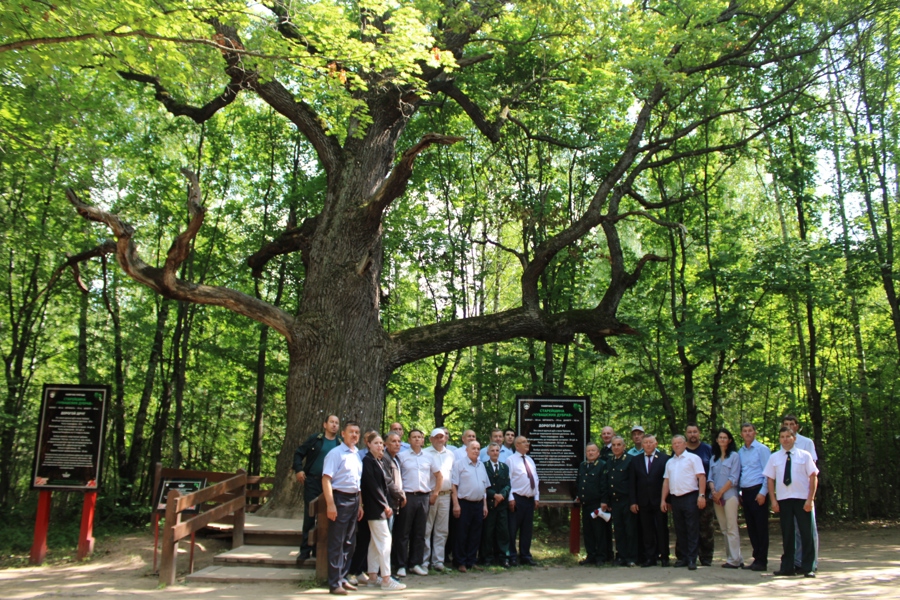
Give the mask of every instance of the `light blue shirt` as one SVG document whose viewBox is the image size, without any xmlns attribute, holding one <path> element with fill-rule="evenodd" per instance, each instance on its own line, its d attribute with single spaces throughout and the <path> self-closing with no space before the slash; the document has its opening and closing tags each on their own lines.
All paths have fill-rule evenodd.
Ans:
<svg viewBox="0 0 900 600">
<path fill-rule="evenodd" d="M 513 455 L 514 452 L 501 444 L 501 447 L 498 459 L 498 462 L 505 463 L 507 458 Z M 482 448 L 479 454 L 479 462 L 485 462 L 489 460 L 487 452 L 489 447 L 484 447 L 486 448 Z"/>
<path fill-rule="evenodd" d="M 627 451 L 627 454 L 633 456 L 640 456 L 640 455 L 644 454 L 642 447 L 633 447 Z"/>
<path fill-rule="evenodd" d="M 359 493 L 362 470 L 362 464 L 358 451 L 355 447 L 351 449 L 343 442 L 328 453 L 324 461 L 323 474 L 331 477 L 333 490 L 346 493 Z"/>
<path fill-rule="evenodd" d="M 453 485 L 457 486 L 457 498 L 471 501 L 479 501 L 484 499 L 486 495 L 486 489 L 491 485 L 484 464 L 480 460 L 473 463 L 467 459 L 463 461 L 455 461 L 451 471 L 451 481 Z"/>
<path fill-rule="evenodd" d="M 716 491 L 721 491 L 730 480 L 732 487 L 727 490 L 721 497 L 722 501 L 726 501 L 729 499 L 738 495 L 738 490 L 741 474 L 741 464 L 739 454 L 733 451 L 729 456 L 724 459 L 718 458 L 718 455 L 714 455 L 710 465 L 709 477 Z"/>
<path fill-rule="evenodd" d="M 754 440 L 749 449 L 748 447 L 742 444 L 738 452 L 741 465 L 740 488 L 749 488 L 761 484 L 761 487 L 758 493 L 764 495 L 768 495 L 768 482 L 763 472 L 771 454 L 771 450 L 767 447 L 759 442 Z"/>
</svg>

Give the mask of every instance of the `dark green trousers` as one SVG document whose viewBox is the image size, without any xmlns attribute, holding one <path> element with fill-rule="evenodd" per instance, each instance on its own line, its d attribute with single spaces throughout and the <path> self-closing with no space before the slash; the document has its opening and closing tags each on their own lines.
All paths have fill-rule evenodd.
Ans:
<svg viewBox="0 0 900 600">
<path fill-rule="evenodd" d="M 591 513 L 600 507 L 600 502 L 594 503 L 583 504 L 581 508 L 581 514 L 582 530 L 584 545 L 588 560 L 592 562 L 605 562 L 607 559 L 606 555 L 607 541 L 606 530 L 607 532 L 607 524 L 601 517 L 592 518 Z"/>
<path fill-rule="evenodd" d="M 491 507 L 483 523 L 481 553 L 483 561 L 489 563 L 506 559 L 509 553 L 508 507 L 506 500 L 498 506 Z"/>
<path fill-rule="evenodd" d="M 612 516 L 611 521 L 613 525 L 616 549 L 619 559 L 628 562 L 638 562 L 638 539 L 636 515 L 631 512 L 628 500 L 621 500 L 612 502 L 610 509 Z"/>
</svg>

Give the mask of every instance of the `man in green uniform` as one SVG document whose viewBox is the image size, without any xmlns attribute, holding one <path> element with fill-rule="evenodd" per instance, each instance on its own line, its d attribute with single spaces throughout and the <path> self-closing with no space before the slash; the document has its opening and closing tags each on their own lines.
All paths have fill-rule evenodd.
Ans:
<svg viewBox="0 0 900 600">
<path fill-rule="evenodd" d="M 309 532 L 315 525 L 315 516 L 310 516 L 308 508 L 310 503 L 322 494 L 322 475 L 325 456 L 343 441 L 338 434 L 340 427 L 340 419 L 335 415 L 329 415 L 323 423 L 323 432 L 313 434 L 300 446 L 295 450 L 293 465 L 297 481 L 304 485 L 304 497 L 305 507 L 301 546 L 298 561 L 307 560 L 314 552 L 314 547 L 309 545 Z"/>
<path fill-rule="evenodd" d="M 585 451 L 586 460 L 580 464 L 577 479 L 577 500 L 581 505 L 582 532 L 587 557 L 578 564 L 603 566 L 606 550 L 606 522 L 595 513 L 601 507 L 603 474 L 606 464 L 600 457 L 600 449 L 596 444 L 591 443 L 586 446 Z"/>
<path fill-rule="evenodd" d="M 614 531 L 616 549 L 618 556 L 616 563 L 621 566 L 635 567 L 638 556 L 638 546 L 636 517 L 630 510 L 631 464 L 632 456 L 626 454 L 623 437 L 615 436 L 612 442 L 613 457 L 607 461 L 604 471 L 604 480 L 601 507 L 604 511 L 611 513 Z"/>
</svg>

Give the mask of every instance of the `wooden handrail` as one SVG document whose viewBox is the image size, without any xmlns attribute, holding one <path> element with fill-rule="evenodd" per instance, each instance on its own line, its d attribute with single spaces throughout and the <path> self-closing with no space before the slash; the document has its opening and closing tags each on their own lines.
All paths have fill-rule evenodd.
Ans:
<svg viewBox="0 0 900 600">
<path fill-rule="evenodd" d="M 174 585 L 176 576 L 177 547 L 180 540 L 191 535 L 211 522 L 233 513 L 234 519 L 232 542 L 233 549 L 243 544 L 245 517 L 247 476 L 245 471 L 239 470 L 228 478 L 198 491 L 183 495 L 176 490 L 170 490 L 167 497 L 160 577 L 160 581 L 165 585 Z M 212 509 L 181 521 L 182 512 L 193 505 L 223 498 L 227 500 Z"/>
</svg>

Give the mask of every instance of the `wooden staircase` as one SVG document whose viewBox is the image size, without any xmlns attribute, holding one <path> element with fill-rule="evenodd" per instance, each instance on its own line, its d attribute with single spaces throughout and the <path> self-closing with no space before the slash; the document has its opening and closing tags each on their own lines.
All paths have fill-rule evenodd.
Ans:
<svg viewBox="0 0 900 600">
<path fill-rule="evenodd" d="M 186 576 L 187 582 L 247 583 L 270 582 L 276 581 L 293 582 L 316 580 L 315 559 L 311 558 L 298 564 L 298 558 L 302 529 L 302 520 L 259 517 L 252 514 L 246 516 L 244 528 L 244 545 L 218 555 L 214 559 L 214 565 Z M 209 527 L 224 535 L 229 532 L 230 525 L 215 522 Z"/>
</svg>

